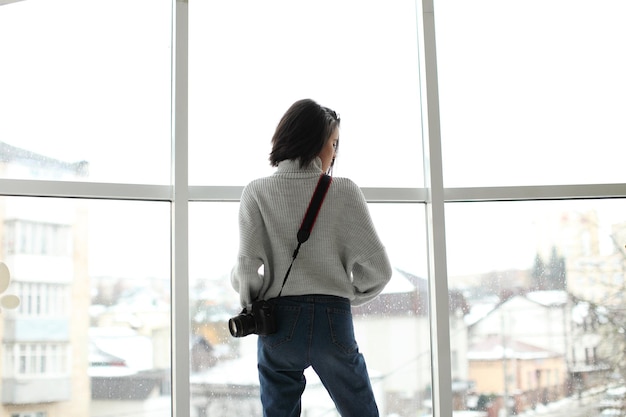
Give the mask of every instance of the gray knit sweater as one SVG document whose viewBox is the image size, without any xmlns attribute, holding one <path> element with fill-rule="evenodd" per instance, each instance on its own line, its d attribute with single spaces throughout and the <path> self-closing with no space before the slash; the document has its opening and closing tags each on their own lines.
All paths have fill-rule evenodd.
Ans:
<svg viewBox="0 0 626 417">
<path fill-rule="evenodd" d="M 347 178 L 334 177 L 308 240 L 302 245 L 282 292 L 282 296 L 316 294 L 334 295 L 348 298 L 354 306 L 369 302 L 380 293 L 391 278 L 391 267 L 385 249 L 378 236 L 372 222 L 364 196 L 356 184 Z M 248 307 L 256 299 L 268 299 L 278 296 L 286 272 L 297 244 L 296 235 L 322 171 L 320 158 L 316 158 L 310 166 L 300 169 L 298 161 L 287 160 L 281 162 L 273 175 L 255 180 L 246 186 L 241 197 L 239 216 L 240 244 L 237 261 L 232 271 L 231 282 L 234 288 L 239 293 L 242 307 Z"/>
</svg>

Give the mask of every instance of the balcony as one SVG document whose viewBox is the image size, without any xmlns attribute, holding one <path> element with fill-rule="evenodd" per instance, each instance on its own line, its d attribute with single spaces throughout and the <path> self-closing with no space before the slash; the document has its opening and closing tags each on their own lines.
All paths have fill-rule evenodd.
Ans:
<svg viewBox="0 0 626 417">
<path fill-rule="evenodd" d="M 28 404 L 45 403 L 63 401 L 69 401 L 71 398 L 71 383 L 69 377 L 47 378 L 3 378 L 2 383 L 2 402 L 5 404 Z"/>
<path fill-rule="evenodd" d="M 5 343 L 16 342 L 64 342 L 68 341 L 70 337 L 69 330 L 69 318 L 20 317 L 15 319 L 9 318 L 5 318 L 5 326 L 3 339 Z"/>
</svg>

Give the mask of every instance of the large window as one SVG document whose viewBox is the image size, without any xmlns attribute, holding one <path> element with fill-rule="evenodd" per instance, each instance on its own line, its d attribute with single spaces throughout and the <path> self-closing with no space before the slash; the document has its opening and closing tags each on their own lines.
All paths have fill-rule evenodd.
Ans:
<svg viewBox="0 0 626 417">
<path fill-rule="evenodd" d="M 443 158 L 445 184 L 451 187 L 611 183 L 625 182 L 626 176 L 619 168 L 625 147 L 626 126 L 621 115 L 626 112 L 626 81 L 622 75 L 626 70 L 626 61 L 619 51 L 626 32 L 622 20 L 626 12 L 626 6 L 620 0 L 602 0 L 597 2 L 556 0 L 503 3 L 496 0 L 458 1 L 436 1 L 437 48 L 441 110 Z"/>
<path fill-rule="evenodd" d="M 0 54 L 3 64 L 0 68 L 1 113 L 0 136 L 3 161 L 30 161 L 22 164 L 10 164 L 0 171 L 0 178 L 62 180 L 160 184 L 169 184 L 170 176 L 171 2 L 166 0 L 61 1 L 27 0 L 2 6 L 0 13 Z M 51 165 L 73 169 L 81 175 L 73 176 L 66 170 L 50 170 Z"/>
<path fill-rule="evenodd" d="M 362 189 L 395 271 L 392 280 L 377 299 L 354 310 L 356 337 L 367 361 L 382 417 L 451 416 L 474 411 L 478 416 L 541 412 L 543 406 L 561 417 L 581 409 L 591 416 L 624 382 L 623 310 L 626 276 L 626 179 L 622 165 L 626 87 L 624 49 L 626 9 L 621 0 L 503 2 L 499 1 L 329 0 L 296 2 L 285 0 L 223 2 L 172 0 L 0 0 L 0 260 L 8 267 L 10 282 L 3 294 L 20 296 L 20 306 L 0 312 L 0 416 L 185 417 L 260 415 L 255 358 L 256 335 L 234 340 L 225 324 L 240 308 L 229 280 L 238 245 L 237 216 L 240 193 L 249 180 L 273 172 L 267 161 L 272 133 L 283 112 L 297 99 L 308 97 L 336 110 L 342 116 L 340 153 L 334 175 L 351 177 Z M 314 372 L 308 372 L 303 408 L 308 417 L 338 415 Z"/>
<path fill-rule="evenodd" d="M 295 100 L 310 98 L 337 111 L 341 116 L 340 153 L 335 174 L 349 176 L 362 186 L 422 187 L 423 181 L 419 89 L 419 78 L 415 7 L 412 1 L 338 1 L 329 0 L 305 2 L 243 0 L 236 2 L 196 2 L 190 14 L 189 91 L 189 169 L 190 183 L 198 185 L 241 185 L 256 176 L 271 172 L 268 161 L 272 134 L 281 116 Z"/>
<path fill-rule="evenodd" d="M 226 320 L 240 312 L 239 298 L 230 285 L 230 270 L 237 255 L 238 235 L 237 225 L 238 203 L 193 203 L 190 208 L 190 299 L 192 344 L 191 357 L 191 385 L 193 410 L 201 415 L 232 416 L 234 397 L 238 406 L 257 416 L 260 405 L 258 398 L 258 379 L 256 367 L 256 335 L 237 340 L 231 337 L 225 325 Z M 355 309 L 355 329 L 360 349 L 366 357 L 378 401 L 389 409 L 398 412 L 407 410 L 407 401 L 414 405 L 430 399 L 430 355 L 427 295 L 427 270 L 424 211 L 421 204 L 372 204 L 370 210 L 373 218 L 387 247 L 394 269 L 392 280 L 378 300 L 367 307 Z M 312 372 L 307 372 L 308 387 L 302 410 L 309 415 L 334 415 L 334 407 L 320 382 Z M 395 339 L 393 345 L 380 342 Z M 398 234 L 407 234 L 399 239 Z M 225 390 L 225 383 L 231 388 Z"/>
</svg>

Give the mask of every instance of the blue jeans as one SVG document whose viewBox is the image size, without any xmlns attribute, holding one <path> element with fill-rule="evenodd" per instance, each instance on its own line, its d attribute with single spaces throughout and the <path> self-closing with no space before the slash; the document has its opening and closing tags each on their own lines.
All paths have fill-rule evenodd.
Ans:
<svg viewBox="0 0 626 417">
<path fill-rule="evenodd" d="M 277 332 L 271 335 L 258 337 L 258 365 L 262 405 L 264 417 L 295 417 L 301 414 L 301 396 L 305 388 L 304 369 L 312 366 L 329 394 L 342 417 L 379 417 L 379 412 L 377 407 L 363 356 L 359 351 L 355 339 L 350 304 L 348 300 L 340 297 L 324 295 L 308 295 L 304 296 L 289 296 L 273 299 L 277 321 Z"/>
</svg>

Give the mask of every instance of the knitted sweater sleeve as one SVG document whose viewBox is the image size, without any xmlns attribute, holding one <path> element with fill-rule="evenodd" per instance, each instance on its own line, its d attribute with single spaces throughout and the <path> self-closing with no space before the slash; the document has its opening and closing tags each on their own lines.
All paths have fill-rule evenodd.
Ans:
<svg viewBox="0 0 626 417">
<path fill-rule="evenodd" d="M 264 283 L 263 276 L 259 271 L 265 263 L 263 247 L 263 239 L 259 238 L 263 232 L 262 228 L 263 222 L 257 203 L 249 186 L 244 189 L 242 194 L 239 211 L 239 230 L 240 240 L 239 251 L 236 262 L 231 272 L 231 284 L 240 296 L 240 302 L 242 307 L 249 307 L 258 296 Z"/>
<path fill-rule="evenodd" d="M 392 268 L 386 250 L 377 233 L 369 212 L 366 201 L 361 191 L 355 184 L 351 183 L 352 187 L 348 187 L 347 193 L 350 203 L 344 212 L 350 215 L 342 223 L 344 227 L 343 235 L 346 239 L 345 246 L 347 248 L 348 270 L 351 273 L 354 297 L 351 301 L 352 305 L 359 305 L 369 302 L 379 294 L 390 280 L 392 275 Z"/>
<path fill-rule="evenodd" d="M 367 303 L 376 297 L 384 288 L 391 278 L 392 272 L 390 264 L 385 250 L 381 249 L 367 259 L 354 264 L 352 272 L 355 297 L 351 304 L 356 306 Z"/>
</svg>

